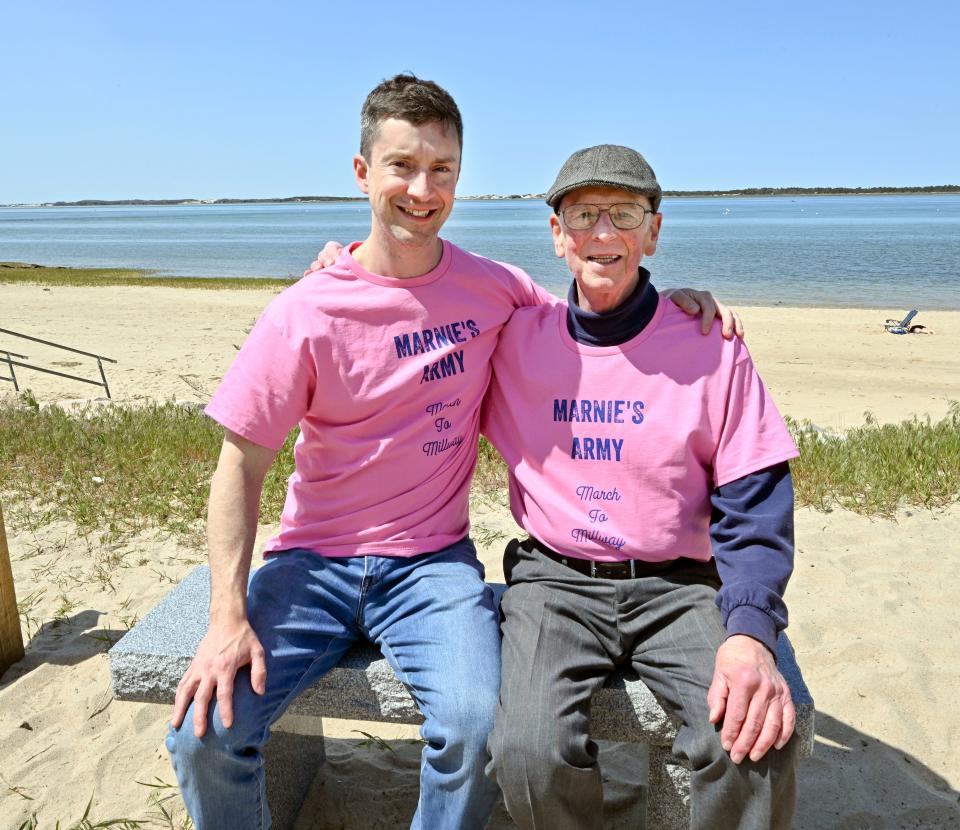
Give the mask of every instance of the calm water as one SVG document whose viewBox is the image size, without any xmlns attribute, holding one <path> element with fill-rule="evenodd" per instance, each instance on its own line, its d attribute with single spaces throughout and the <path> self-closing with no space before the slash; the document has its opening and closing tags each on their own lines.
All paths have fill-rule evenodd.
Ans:
<svg viewBox="0 0 960 830">
<path fill-rule="evenodd" d="M 686 284 L 709 287 L 725 299 L 740 303 L 908 308 L 960 308 L 960 195 L 930 196 L 850 196 L 676 199 L 663 201 L 664 227 L 656 256 L 646 262 L 659 286 Z M 168 276 L 298 276 L 327 238 L 348 241 L 365 237 L 369 224 L 369 209 L 364 201 L 328 204 L 70 208 L 0 208 L 0 261 L 23 261 L 53 265 L 145 268 Z M 564 263 L 554 257 L 547 224 L 549 207 L 532 201 L 458 202 L 445 228 L 445 237 L 470 250 L 517 264 L 552 291 L 565 294 L 568 277 Z"/>
</svg>

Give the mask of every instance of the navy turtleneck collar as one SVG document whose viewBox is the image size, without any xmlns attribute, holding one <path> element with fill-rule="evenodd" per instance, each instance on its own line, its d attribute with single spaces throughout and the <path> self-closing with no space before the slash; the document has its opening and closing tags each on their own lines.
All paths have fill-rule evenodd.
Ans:
<svg viewBox="0 0 960 830">
<path fill-rule="evenodd" d="M 640 266 L 638 285 L 628 299 L 615 309 L 602 313 L 587 312 L 577 305 L 578 295 L 576 280 L 572 282 L 568 295 L 567 329 L 570 334 L 578 343 L 593 346 L 612 346 L 621 344 L 631 339 L 641 332 L 652 319 L 656 311 L 659 299 L 657 292 L 650 282 L 650 272 Z"/>
</svg>

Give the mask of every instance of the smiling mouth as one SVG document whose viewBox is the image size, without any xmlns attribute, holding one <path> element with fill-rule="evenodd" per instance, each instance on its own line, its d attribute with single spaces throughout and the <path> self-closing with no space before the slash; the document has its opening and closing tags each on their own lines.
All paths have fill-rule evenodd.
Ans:
<svg viewBox="0 0 960 830">
<path fill-rule="evenodd" d="M 428 218 L 433 215 L 436 211 L 435 209 L 426 209 L 420 210 L 397 205 L 399 210 L 406 215 L 416 219 L 421 219 Z"/>
<path fill-rule="evenodd" d="M 602 265 L 606 265 L 611 264 L 621 259 L 620 255 L 608 255 L 604 256 L 588 256 L 586 260 Z"/>
</svg>

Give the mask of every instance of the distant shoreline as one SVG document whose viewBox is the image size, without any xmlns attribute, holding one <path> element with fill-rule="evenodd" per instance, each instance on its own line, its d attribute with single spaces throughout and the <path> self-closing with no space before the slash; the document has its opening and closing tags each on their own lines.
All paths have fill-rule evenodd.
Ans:
<svg viewBox="0 0 960 830">
<path fill-rule="evenodd" d="M 858 195 L 923 195 L 960 194 L 960 185 L 935 185 L 937 186 L 851 188 L 831 187 L 795 188 L 744 188 L 733 190 L 718 190 L 664 191 L 663 196 L 669 198 L 714 198 L 807 196 Z M 353 196 L 299 196 L 297 197 L 196 199 L 143 199 L 109 200 L 87 199 L 75 201 L 62 201 L 35 203 L 16 203 L 0 205 L 9 208 L 48 207 L 166 206 L 183 206 L 334 203 L 339 202 L 365 202 L 367 197 Z M 457 196 L 459 201 L 543 200 L 545 194 L 513 194 L 507 195 L 488 194 Z"/>
<path fill-rule="evenodd" d="M 212 276 L 200 274 L 188 276 L 163 275 L 146 269 L 128 268 L 100 268 L 46 265 L 30 263 L 0 261 L 0 286 L 34 285 L 44 287 L 89 288 L 136 287 L 183 289 L 193 290 L 280 291 L 298 281 L 301 277 L 249 276 Z M 858 298 L 844 302 L 816 297 L 808 302 L 768 300 L 734 293 L 723 295 L 723 301 L 738 308 L 799 309 L 854 309 L 875 312 L 878 316 L 896 313 L 881 303 L 864 303 Z M 937 310 L 956 314 L 960 313 L 960 304 L 946 300 L 938 305 Z M 897 309 L 901 317 L 908 309 L 907 305 Z M 923 304 L 914 304 L 924 308 Z"/>
</svg>

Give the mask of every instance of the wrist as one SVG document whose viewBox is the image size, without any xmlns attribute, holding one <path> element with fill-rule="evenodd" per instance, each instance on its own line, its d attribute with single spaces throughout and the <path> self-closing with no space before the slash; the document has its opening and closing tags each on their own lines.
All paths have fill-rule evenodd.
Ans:
<svg viewBox="0 0 960 830">
<path fill-rule="evenodd" d="M 209 620 L 210 626 L 225 627 L 248 623 L 245 600 L 239 603 L 235 602 L 211 604 L 209 615 Z"/>
<path fill-rule="evenodd" d="M 760 609 L 749 605 L 740 605 L 731 610 L 727 618 L 726 627 L 728 637 L 739 636 L 745 636 L 760 643 L 772 654 L 776 655 L 776 644 L 778 633 L 774 620 Z"/>
</svg>

